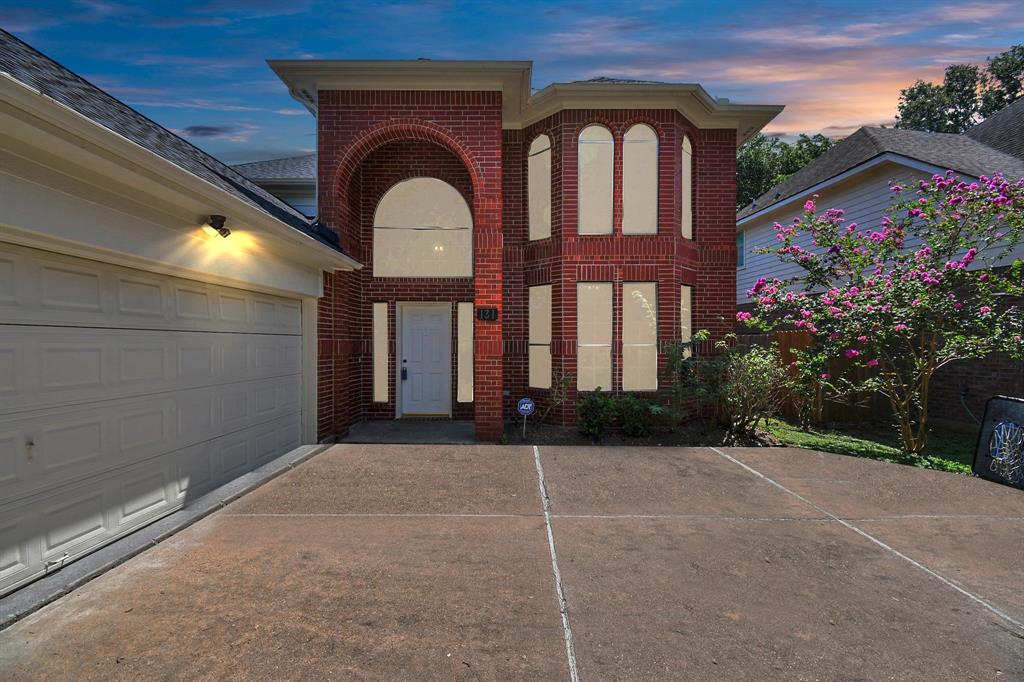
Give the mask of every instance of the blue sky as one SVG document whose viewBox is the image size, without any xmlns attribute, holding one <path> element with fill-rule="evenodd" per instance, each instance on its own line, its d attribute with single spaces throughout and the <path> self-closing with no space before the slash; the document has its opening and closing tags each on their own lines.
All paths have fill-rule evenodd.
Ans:
<svg viewBox="0 0 1024 682">
<path fill-rule="evenodd" d="M 0 26 L 194 143 L 230 163 L 310 152 L 315 142 L 313 121 L 264 63 L 266 58 L 344 58 L 525 59 L 534 61 L 533 87 L 601 75 L 702 83 L 712 95 L 743 102 L 787 104 L 787 109 L 768 129 L 786 135 L 804 132 L 843 135 L 864 124 L 891 122 L 900 90 L 917 78 L 936 79 L 950 62 L 979 61 L 1024 40 L 1024 0 L 933 2 L 862 0 L 858 2 L 726 2 L 693 1 L 461 3 L 432 0 L 408 2 L 318 2 L 314 0 L 191 0 L 139 2 L 92 0 L 16 2 L 0 0 Z"/>
</svg>

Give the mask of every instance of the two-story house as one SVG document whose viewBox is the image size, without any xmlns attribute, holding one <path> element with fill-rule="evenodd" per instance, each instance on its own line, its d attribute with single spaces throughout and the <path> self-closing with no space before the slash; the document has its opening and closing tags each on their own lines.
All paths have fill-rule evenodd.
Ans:
<svg viewBox="0 0 1024 682">
<path fill-rule="evenodd" d="M 657 391 L 664 343 L 688 339 L 695 328 L 721 334 L 731 330 L 735 311 L 735 149 L 779 113 L 780 106 L 735 104 L 710 97 L 701 86 L 606 79 L 554 84 L 532 93 L 530 62 L 418 61 L 270 61 L 270 65 L 317 120 L 317 155 L 243 165 L 236 169 L 300 208 L 310 206 L 315 186 L 318 225 L 338 233 L 342 247 L 363 265 L 361 270 L 328 274 L 318 313 L 319 383 L 318 436 L 337 437 L 359 420 L 422 417 L 474 419 L 479 438 L 495 438 L 519 397 L 530 396 L 544 407 L 554 384 L 571 379 L 568 398 L 553 418 L 571 424 L 578 391 Z"/>
</svg>

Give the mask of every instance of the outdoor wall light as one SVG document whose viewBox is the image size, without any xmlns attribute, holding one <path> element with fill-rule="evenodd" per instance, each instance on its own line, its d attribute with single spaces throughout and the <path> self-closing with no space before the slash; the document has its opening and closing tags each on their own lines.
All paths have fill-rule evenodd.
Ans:
<svg viewBox="0 0 1024 682">
<path fill-rule="evenodd" d="M 218 235 L 226 239 L 231 234 L 231 230 L 229 228 L 225 227 L 226 217 L 222 215 L 213 214 L 209 216 L 208 222 L 203 226 L 203 230 L 211 237 Z"/>
</svg>

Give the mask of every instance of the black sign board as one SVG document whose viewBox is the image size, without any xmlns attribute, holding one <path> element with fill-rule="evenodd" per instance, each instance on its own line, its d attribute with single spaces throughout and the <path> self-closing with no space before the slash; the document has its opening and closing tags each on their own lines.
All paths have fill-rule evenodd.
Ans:
<svg viewBox="0 0 1024 682">
<path fill-rule="evenodd" d="M 477 319 L 481 321 L 497 321 L 499 317 L 499 313 L 497 307 L 477 307 Z"/>
<path fill-rule="evenodd" d="M 973 465 L 974 473 L 983 478 L 1019 488 L 1024 489 L 1024 398 L 994 396 L 987 403 Z"/>
</svg>

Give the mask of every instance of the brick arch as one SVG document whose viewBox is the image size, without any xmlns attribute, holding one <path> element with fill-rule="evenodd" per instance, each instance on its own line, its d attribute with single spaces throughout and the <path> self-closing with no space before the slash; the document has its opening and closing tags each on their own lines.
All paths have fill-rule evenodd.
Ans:
<svg viewBox="0 0 1024 682">
<path fill-rule="evenodd" d="M 474 199 L 483 192 L 483 175 L 475 158 L 463 144 L 452 134 L 442 127 L 427 121 L 407 119 L 393 119 L 367 128 L 358 134 L 348 146 L 344 156 L 337 164 L 332 185 L 332 193 L 336 196 L 346 193 L 352 178 L 362 162 L 370 153 L 390 143 L 406 141 L 417 141 L 426 142 L 440 146 L 452 152 L 465 166 L 469 173 L 472 184 Z"/>
</svg>

